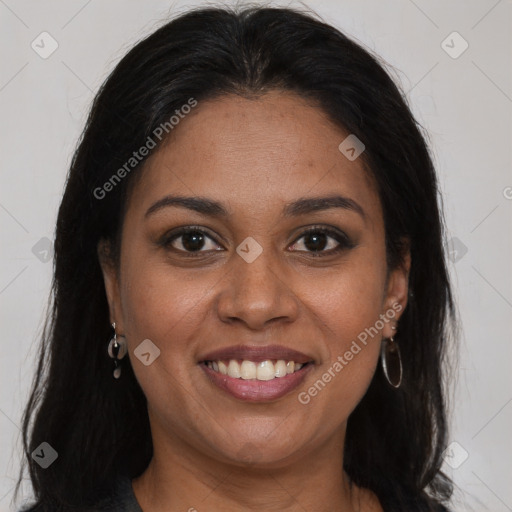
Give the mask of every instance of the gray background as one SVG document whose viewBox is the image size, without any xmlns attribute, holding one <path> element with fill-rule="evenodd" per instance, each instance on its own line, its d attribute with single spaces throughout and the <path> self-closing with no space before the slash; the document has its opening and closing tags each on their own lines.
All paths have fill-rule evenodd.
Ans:
<svg viewBox="0 0 512 512">
<path fill-rule="evenodd" d="M 458 486 L 454 501 L 455 511 L 512 511 L 512 429 L 511 342 L 512 294 L 512 236 L 511 114 L 512 110 L 511 43 L 512 2 L 504 0 L 442 1 L 412 0 L 324 0 L 307 4 L 321 16 L 383 57 L 396 71 L 390 70 L 402 87 L 418 120 L 428 130 L 443 192 L 452 259 L 450 269 L 456 291 L 463 330 L 457 364 L 451 373 L 453 389 L 450 402 L 452 448 L 446 458 L 446 469 Z M 39 2 L 0 0 L 2 63 L 0 81 L 1 135 L 1 171 L 0 212 L 1 242 L 0 295 L 2 336 L 0 358 L 0 511 L 16 509 L 11 500 L 20 458 L 20 418 L 34 370 L 37 344 L 51 279 L 51 239 L 66 172 L 91 100 L 104 78 L 131 45 L 160 25 L 164 19 L 200 2 L 64 0 Z M 31 46 L 33 40 L 40 53 L 51 50 L 50 36 L 39 36 L 46 30 L 59 45 L 55 52 L 43 59 Z M 24 486 L 24 498 L 30 498 L 28 479 Z M 294 2 L 276 2 L 272 5 L 301 5 Z M 469 46 L 460 56 L 466 40 Z"/>
</svg>

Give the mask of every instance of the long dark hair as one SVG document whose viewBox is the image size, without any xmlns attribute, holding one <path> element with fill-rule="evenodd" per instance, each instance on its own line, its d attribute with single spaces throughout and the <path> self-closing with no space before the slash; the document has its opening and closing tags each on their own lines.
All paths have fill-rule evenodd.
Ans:
<svg viewBox="0 0 512 512">
<path fill-rule="evenodd" d="M 386 511 L 441 511 L 451 494 L 451 482 L 440 470 L 447 437 L 442 367 L 446 345 L 456 318 L 443 247 L 444 235 L 442 208 L 435 171 L 425 139 L 400 90 L 374 55 L 333 27 L 308 14 L 289 9 L 252 7 L 243 9 L 205 8 L 191 11 L 167 23 L 137 45 L 121 60 L 98 92 L 70 168 L 56 226 L 52 306 L 41 341 L 39 364 L 23 419 L 24 450 L 37 503 L 45 508 L 86 504 L 91 496 L 121 472 L 133 478 L 144 472 L 153 454 L 145 397 L 126 358 L 122 378 L 115 382 L 106 349 L 111 333 L 107 301 L 96 248 L 101 239 L 112 241 L 114 262 L 128 194 L 144 162 L 130 170 L 101 197 L 104 186 L 161 125 L 192 98 L 199 103 L 228 93 L 251 98 L 272 90 L 292 91 L 314 102 L 342 129 L 357 136 L 367 146 L 361 158 L 378 188 L 384 214 L 388 270 L 403 263 L 403 239 L 409 240 L 412 262 L 409 281 L 410 293 L 408 304 L 400 320 L 396 340 L 401 348 L 404 370 L 403 384 L 397 391 L 387 385 L 379 368 L 368 390 L 348 421 L 344 466 L 353 483 L 372 489 Z M 41 442 L 48 442 L 59 454 L 56 462 L 44 470 L 30 456 Z"/>
</svg>

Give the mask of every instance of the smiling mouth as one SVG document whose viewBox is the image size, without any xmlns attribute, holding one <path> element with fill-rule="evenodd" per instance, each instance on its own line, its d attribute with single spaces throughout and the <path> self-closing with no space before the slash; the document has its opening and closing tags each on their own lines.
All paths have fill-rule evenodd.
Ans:
<svg viewBox="0 0 512 512">
<path fill-rule="evenodd" d="M 313 363 L 313 361 L 303 363 L 299 363 L 292 360 L 287 361 L 282 359 L 276 360 L 269 359 L 262 361 L 241 360 L 231 359 L 229 360 L 208 360 L 203 362 L 209 369 L 218 374 L 236 379 L 266 381 L 283 378 L 299 371 L 304 367 Z"/>
<path fill-rule="evenodd" d="M 212 384 L 217 388 L 238 400 L 253 402 L 272 402 L 282 398 L 289 394 L 301 384 L 317 363 L 312 356 L 286 346 L 273 344 L 269 345 L 249 345 L 239 344 L 215 350 L 198 356 L 198 365 Z"/>
</svg>

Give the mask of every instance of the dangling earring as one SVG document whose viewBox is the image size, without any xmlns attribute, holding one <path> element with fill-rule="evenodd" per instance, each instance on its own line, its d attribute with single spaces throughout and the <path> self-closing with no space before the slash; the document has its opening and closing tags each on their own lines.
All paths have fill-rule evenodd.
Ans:
<svg viewBox="0 0 512 512">
<path fill-rule="evenodd" d="M 393 335 L 390 338 L 382 340 L 381 351 L 381 363 L 384 374 L 389 384 L 395 388 L 399 388 L 402 382 L 402 375 L 403 371 L 399 347 L 397 343 L 394 340 Z M 394 331 L 397 328 L 393 328 Z"/>
<path fill-rule="evenodd" d="M 113 375 L 115 379 L 119 378 L 121 374 L 121 365 L 120 361 L 124 358 L 127 352 L 127 346 L 126 341 L 124 336 L 120 335 L 118 337 L 115 331 L 115 321 L 112 325 L 114 330 L 114 334 L 109 343 L 108 348 L 108 354 L 110 358 L 114 359 L 114 368 Z"/>
</svg>

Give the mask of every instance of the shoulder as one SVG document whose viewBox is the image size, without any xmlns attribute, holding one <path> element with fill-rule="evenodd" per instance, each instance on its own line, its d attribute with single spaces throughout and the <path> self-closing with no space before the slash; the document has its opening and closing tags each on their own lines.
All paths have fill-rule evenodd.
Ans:
<svg viewBox="0 0 512 512">
<path fill-rule="evenodd" d="M 125 475 L 118 475 L 112 487 L 112 491 L 104 498 L 98 501 L 90 511 L 91 512 L 103 512 L 123 510 L 125 512 L 143 512 L 135 497 L 133 490 L 131 478 Z"/>
<path fill-rule="evenodd" d="M 142 512 L 133 492 L 131 479 L 127 476 L 119 474 L 108 488 L 108 491 L 103 490 L 95 493 L 89 501 L 92 505 L 82 506 L 68 506 L 56 504 L 40 503 L 28 505 L 29 508 L 20 509 L 18 512 L 117 512 L 121 510 L 124 512 Z"/>
<path fill-rule="evenodd" d="M 355 486 L 352 490 L 352 499 L 353 507 L 357 510 L 363 510 L 366 512 L 384 512 L 380 502 L 377 496 L 374 492 L 369 489 L 364 487 Z"/>
</svg>

